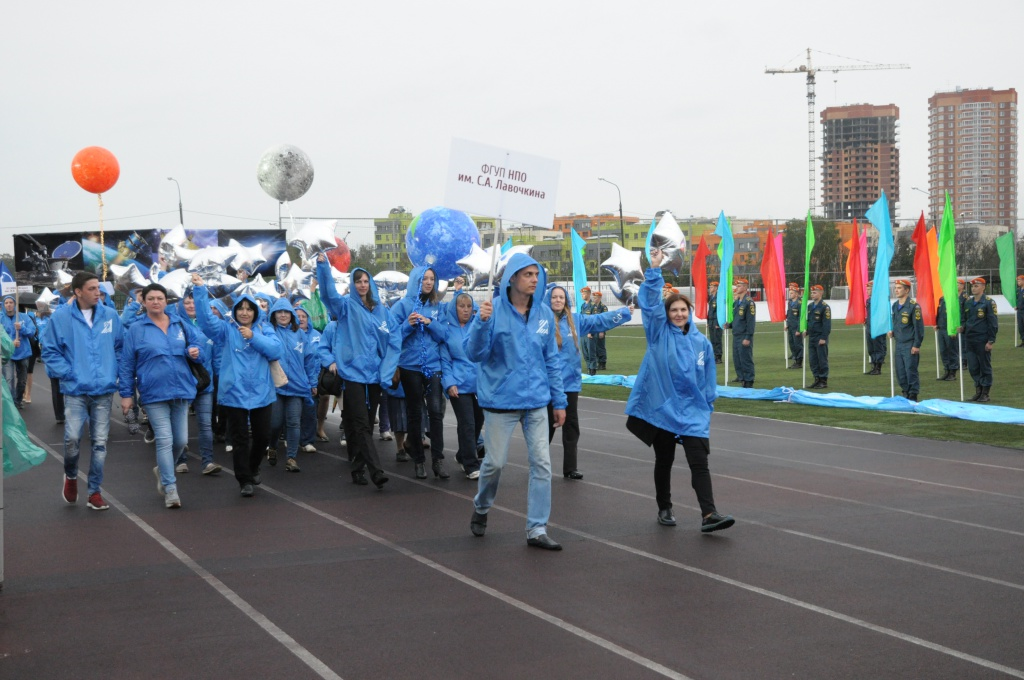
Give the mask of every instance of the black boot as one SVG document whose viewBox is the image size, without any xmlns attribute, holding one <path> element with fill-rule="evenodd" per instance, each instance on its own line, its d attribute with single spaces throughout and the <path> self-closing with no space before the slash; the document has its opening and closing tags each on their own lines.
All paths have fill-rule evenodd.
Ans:
<svg viewBox="0 0 1024 680">
<path fill-rule="evenodd" d="M 819 380 L 819 385 L 817 386 L 821 389 L 827 389 L 828 387 L 828 383 L 827 378 L 823 378 Z"/>
<path fill-rule="evenodd" d="M 914 393 L 910 392 L 908 397 L 909 401 L 914 402 L 918 402 L 918 393 Z"/>
<path fill-rule="evenodd" d="M 968 399 L 968 401 L 977 402 L 980 398 L 982 394 L 982 387 L 976 385 L 976 392 L 974 396 Z"/>
<path fill-rule="evenodd" d="M 957 377 L 958 369 L 952 369 L 948 371 L 948 376 L 943 380 L 948 381 L 956 381 Z"/>
<path fill-rule="evenodd" d="M 979 403 L 988 402 L 990 401 L 989 393 L 990 389 L 990 386 L 981 387 L 981 393 L 977 400 Z"/>
<path fill-rule="evenodd" d="M 948 369 L 947 368 L 945 374 L 941 377 L 936 380 L 940 381 L 947 381 L 949 378 L 950 374 L 950 370 Z"/>
</svg>

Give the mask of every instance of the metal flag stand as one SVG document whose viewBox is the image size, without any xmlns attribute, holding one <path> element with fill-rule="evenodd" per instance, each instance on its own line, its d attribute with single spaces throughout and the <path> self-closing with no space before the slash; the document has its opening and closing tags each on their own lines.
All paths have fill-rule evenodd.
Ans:
<svg viewBox="0 0 1024 680">
<path fill-rule="evenodd" d="M 936 362 L 936 378 L 937 380 L 941 379 L 940 374 L 940 363 L 939 350 L 938 331 L 937 326 L 934 329 L 935 348 Z"/>
<path fill-rule="evenodd" d="M 723 336 L 723 349 L 724 361 L 723 382 L 723 386 L 728 386 L 729 378 L 729 356 L 730 352 L 729 333 L 730 329 L 726 329 L 722 328 Z"/>
<path fill-rule="evenodd" d="M 957 334 L 959 362 L 961 364 L 959 372 L 960 381 L 960 400 L 964 402 L 964 373 L 962 363 L 963 352 L 962 341 L 962 335 L 959 333 Z"/>
</svg>

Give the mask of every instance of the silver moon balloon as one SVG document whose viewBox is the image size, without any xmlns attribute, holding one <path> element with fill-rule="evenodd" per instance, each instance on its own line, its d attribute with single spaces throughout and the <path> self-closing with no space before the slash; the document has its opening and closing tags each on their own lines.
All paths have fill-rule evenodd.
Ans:
<svg viewBox="0 0 1024 680">
<path fill-rule="evenodd" d="M 306 153 L 292 145 L 283 144 L 272 147 L 264 152 L 257 167 L 257 179 L 262 189 L 273 198 L 281 202 L 297 200 L 309 190 L 314 178 L 314 170 L 310 159 Z"/>
</svg>

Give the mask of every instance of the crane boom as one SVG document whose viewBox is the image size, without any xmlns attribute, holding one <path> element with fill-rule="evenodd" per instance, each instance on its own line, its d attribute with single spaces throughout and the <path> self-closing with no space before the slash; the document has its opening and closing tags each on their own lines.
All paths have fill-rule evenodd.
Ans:
<svg viewBox="0 0 1024 680">
<path fill-rule="evenodd" d="M 816 148 L 815 122 L 815 96 L 816 73 L 820 71 L 830 72 L 875 70 L 910 69 L 909 64 L 869 64 L 820 66 L 815 67 L 812 62 L 812 48 L 807 48 L 807 63 L 798 67 L 789 69 L 778 68 L 774 69 L 765 68 L 765 74 L 782 74 L 800 73 L 806 75 L 808 108 L 808 131 L 809 151 L 808 158 L 809 168 L 808 213 L 813 215 L 815 206 Z"/>
</svg>

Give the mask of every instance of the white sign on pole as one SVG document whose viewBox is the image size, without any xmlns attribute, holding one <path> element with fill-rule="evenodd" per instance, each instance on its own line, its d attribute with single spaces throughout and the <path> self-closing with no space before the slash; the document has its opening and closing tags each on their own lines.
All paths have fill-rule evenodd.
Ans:
<svg viewBox="0 0 1024 680">
<path fill-rule="evenodd" d="M 553 228 L 555 201 L 560 165 L 558 161 L 461 139 L 453 138 L 446 186 L 445 207 L 474 214 L 522 222 L 528 225 L 549 229 Z"/>
</svg>

